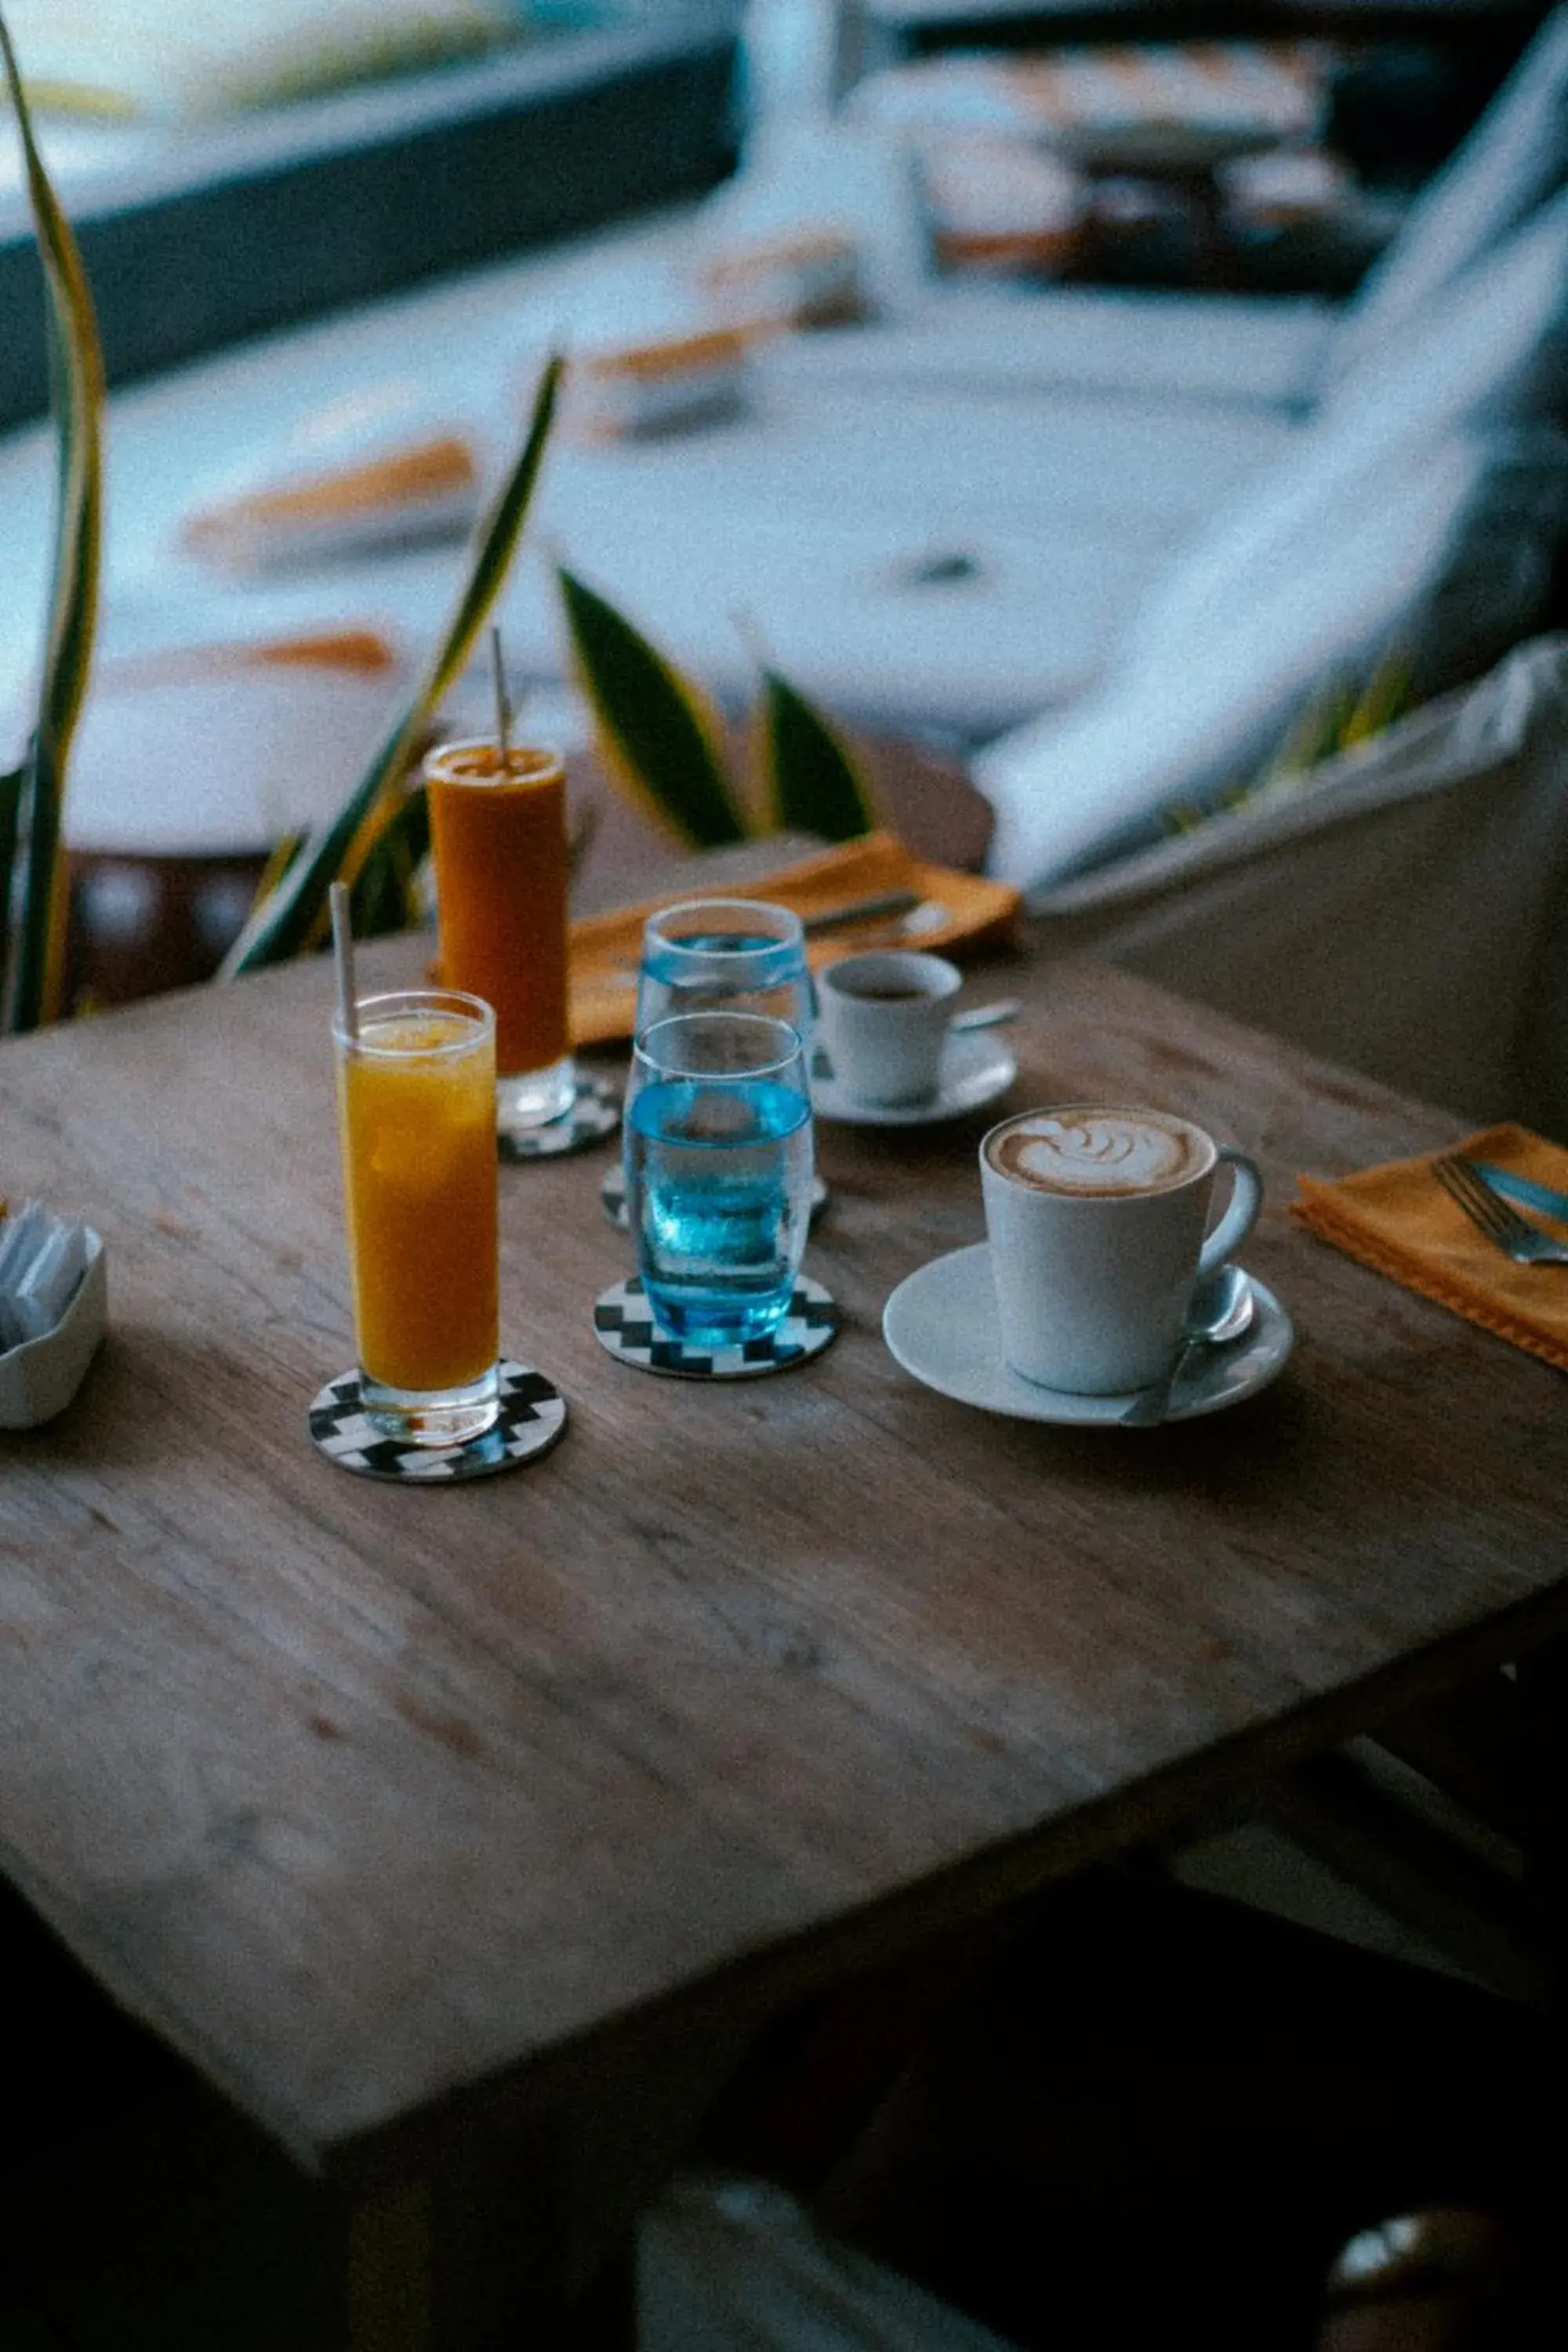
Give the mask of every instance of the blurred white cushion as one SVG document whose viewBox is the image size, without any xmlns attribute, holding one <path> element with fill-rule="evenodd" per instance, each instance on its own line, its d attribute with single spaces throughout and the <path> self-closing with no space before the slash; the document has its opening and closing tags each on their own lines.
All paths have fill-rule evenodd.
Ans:
<svg viewBox="0 0 1568 2352">
<path fill-rule="evenodd" d="M 676 505 L 732 530 L 742 561 L 744 535 L 753 517 L 795 518 L 804 538 L 815 519 L 952 531 L 968 520 L 977 527 L 1078 529 L 1113 521 L 1118 533 L 1172 546 L 1207 519 L 1221 499 L 1265 473 L 1300 430 L 1266 411 L 1241 413 L 1133 399 L 1114 403 L 1065 394 L 1025 403 L 985 388 L 816 382 L 808 371 L 783 377 L 756 363 L 757 397 L 746 416 L 724 429 L 594 446 L 556 446 L 541 486 L 541 509 L 549 529 L 563 534 L 589 515 L 616 511 L 625 535 L 639 529 L 643 513 L 661 526 Z M 672 571 L 681 561 L 678 533 L 666 552 Z"/>
<path fill-rule="evenodd" d="M 1381 341 L 1334 383 L 1315 411 L 1314 429 L 1336 431 L 1383 445 L 1463 419 L 1500 423 L 1559 411 L 1568 390 L 1568 189 L 1563 189 L 1496 248 L 1481 256 L 1399 335 Z"/>
<path fill-rule="evenodd" d="M 1174 808 L 1203 808 L 1257 778 L 1306 705 L 1336 684 L 1362 685 L 1390 655 L 1410 657 L 1421 689 L 1433 690 L 1491 659 L 1538 621 L 1568 488 L 1563 444 L 1522 448 L 1513 436 L 1456 436 L 1403 452 L 1356 479 L 1313 534 L 1310 516 L 1290 545 L 1290 561 L 1270 564 L 1263 550 L 1239 594 L 1219 583 L 1206 606 L 1194 595 L 1185 624 L 1122 662 L 1093 696 L 994 742 L 972 762 L 972 776 L 997 811 L 991 867 L 1034 896 L 1150 836 Z M 1521 562 L 1521 531 L 1532 560 Z"/>
<path fill-rule="evenodd" d="M 1160 575 L 1134 615 L 1118 653 L 1118 669 L 1184 658 L 1193 644 L 1245 628 L 1249 614 L 1289 583 L 1306 582 L 1361 534 L 1368 508 L 1384 499 L 1385 483 L 1423 470 L 1425 445 L 1385 452 L 1362 440 L 1313 432 L 1246 499 L 1237 500 Z M 1487 434 L 1450 433 L 1433 445 L 1436 467 L 1456 464 L 1456 447 L 1479 453 L 1481 468 L 1464 537 L 1447 549 L 1447 573 L 1477 602 L 1472 626 L 1460 612 L 1446 612 L 1447 638 L 1426 643 L 1432 691 L 1476 670 L 1470 660 L 1475 641 L 1490 638 L 1488 657 L 1531 626 L 1548 586 L 1563 519 L 1563 490 L 1568 440 L 1548 426 L 1526 426 Z"/>
<path fill-rule="evenodd" d="M 556 450 L 542 484 L 534 544 L 552 547 L 651 635 L 726 697 L 750 698 L 754 669 L 736 613 L 748 616 L 780 667 L 806 692 L 862 720 L 939 727 L 974 740 L 1083 690 L 1100 673 L 1139 597 L 1197 521 L 1233 488 L 1263 473 L 1295 429 L 1267 414 L 1062 398 L 1026 405 L 1007 395 L 764 380 L 753 411 L 723 431 Z M 548 667 L 560 662 L 560 621 L 526 554 L 504 616 L 520 663 Z"/>
<path fill-rule="evenodd" d="M 1426 185 L 1402 226 L 1343 312 L 1323 365 L 1325 386 L 1341 385 L 1368 362 L 1395 348 L 1400 338 L 1441 296 L 1442 289 L 1503 238 L 1568 180 L 1568 9 L 1559 8 L 1549 16 L 1509 79 L 1442 171 Z"/>
<path fill-rule="evenodd" d="M 608 507 L 591 516 L 580 510 L 555 539 L 559 554 L 677 661 L 738 708 L 755 695 L 754 656 L 744 634 L 749 624 L 784 674 L 829 709 L 864 723 L 960 732 L 972 741 L 1086 690 L 1100 674 L 1127 613 L 1159 556 L 1108 534 L 1055 542 L 1026 530 L 950 517 L 925 529 L 879 518 L 782 515 L 763 504 L 738 532 L 726 512 L 673 506 L 660 521 L 639 501 L 635 530 Z M 564 658 L 559 604 L 539 552 L 525 550 L 500 611 L 507 645 L 521 668 L 558 671 Z"/>
<path fill-rule="evenodd" d="M 1020 290 L 960 288 L 929 290 L 908 316 L 869 328 L 781 344 L 768 355 L 768 367 L 781 375 L 818 383 L 921 384 L 1032 395 L 1055 393 L 1287 407 L 1309 399 L 1335 331 L 1332 306 L 1313 298 L 1201 294 L 1085 287 Z"/>
<path fill-rule="evenodd" d="M 196 646 L 148 656 L 103 661 L 96 669 L 70 758 L 65 804 L 65 832 L 72 848 L 103 854 L 232 856 L 266 853 L 283 836 L 327 824 L 363 775 L 395 715 L 406 685 L 406 661 L 377 631 L 347 631 L 296 640 Z"/>
<path fill-rule="evenodd" d="M 231 0 L 184 0 L 179 8 L 150 8 L 143 0 L 9 0 L 7 14 L 37 102 L 100 116 L 206 117 L 297 99 L 347 82 L 450 60 L 516 34 L 515 18 L 505 0 L 268 0 L 265 8 L 236 7 Z"/>
<path fill-rule="evenodd" d="M 1254 803 L 1045 895 L 1037 904 L 1046 951 L 1101 957 L 1478 1122 L 1510 1117 L 1568 1141 L 1568 636 L 1547 636 L 1518 648 L 1479 683 L 1428 706 L 1365 745 L 1324 764 L 1288 795 Z"/>
<path fill-rule="evenodd" d="M 1551 438 L 1536 439 L 1532 417 L 1559 407 L 1568 370 L 1568 194 L 1563 195 L 1495 256 L 1478 264 L 1399 352 L 1368 366 L 1285 446 L 1276 464 L 1242 485 L 1171 564 L 1133 614 L 1118 656 L 1122 670 L 1178 656 L 1199 635 L 1242 627 L 1259 599 L 1272 597 L 1281 581 L 1302 578 L 1359 529 L 1363 509 L 1380 497 L 1384 473 L 1408 468 L 1410 456 L 1459 429 L 1497 426 L 1489 452 L 1495 482 L 1513 452 L 1528 487 L 1531 449 L 1542 463 L 1540 484 L 1549 502 L 1537 513 L 1520 508 L 1521 547 L 1533 563 L 1559 511 L 1552 494 L 1562 448 Z M 1519 606 L 1526 628 L 1534 617 L 1527 600 Z"/>
</svg>

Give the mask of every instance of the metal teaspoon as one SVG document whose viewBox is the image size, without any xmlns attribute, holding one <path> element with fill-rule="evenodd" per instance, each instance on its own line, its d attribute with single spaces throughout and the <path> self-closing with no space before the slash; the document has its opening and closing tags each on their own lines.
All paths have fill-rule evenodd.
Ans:
<svg viewBox="0 0 1568 2352">
<path fill-rule="evenodd" d="M 1190 1363 L 1205 1349 L 1223 1347 L 1241 1338 L 1251 1326 L 1256 1310 L 1249 1276 L 1236 1264 L 1226 1264 L 1204 1280 L 1195 1292 L 1179 1345 L 1166 1375 L 1151 1388 L 1142 1391 L 1119 1418 L 1124 1426 L 1152 1426 L 1165 1421 L 1173 1391 Z"/>
</svg>

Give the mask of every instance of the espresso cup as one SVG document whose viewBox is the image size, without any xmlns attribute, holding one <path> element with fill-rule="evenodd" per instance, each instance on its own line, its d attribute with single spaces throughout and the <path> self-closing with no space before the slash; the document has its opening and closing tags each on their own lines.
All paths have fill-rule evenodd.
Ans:
<svg viewBox="0 0 1568 2352">
<path fill-rule="evenodd" d="M 835 961 L 817 975 L 818 1023 L 837 1083 L 847 1097 L 873 1106 L 891 1108 L 929 1100 L 937 1091 L 942 1050 L 962 977 L 956 967 L 942 958 L 922 952 L 889 950 L 850 954 Z"/>
<path fill-rule="evenodd" d="M 1261 1202 L 1261 1178 L 1254 1161 L 1183 1118 L 1142 1107 L 1076 1104 L 1017 1113 L 991 1129 L 980 1145 L 980 1164 L 1003 1353 L 1014 1371 L 1044 1386 L 1079 1394 L 1117 1394 L 1150 1386 L 1163 1375 L 1175 1354 L 1196 1283 L 1238 1248 L 1254 1223 Z M 1222 1164 L 1232 1170 L 1232 1196 L 1213 1232 L 1205 1232 L 1216 1172 Z"/>
</svg>

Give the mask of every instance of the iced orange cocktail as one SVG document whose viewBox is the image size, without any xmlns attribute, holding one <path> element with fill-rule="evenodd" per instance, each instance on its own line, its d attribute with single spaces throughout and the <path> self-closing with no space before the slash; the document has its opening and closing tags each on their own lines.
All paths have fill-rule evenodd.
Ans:
<svg viewBox="0 0 1568 2352">
<path fill-rule="evenodd" d="M 494 1018 L 489 1005 L 468 994 L 432 989 L 362 1000 L 356 1009 L 355 1035 L 335 1024 L 342 1166 L 358 1360 L 365 1410 L 379 1430 L 411 1444 L 452 1444 L 480 1433 L 497 1417 L 498 1258 Z"/>
<path fill-rule="evenodd" d="M 448 744 L 431 751 L 425 764 L 437 881 L 442 977 L 448 985 L 482 997 L 496 1012 L 499 1124 L 525 1130 L 560 1118 L 574 1101 L 574 1076 L 569 1048 L 567 998 L 568 875 L 564 767 L 558 754 L 544 750 L 479 740 Z"/>
</svg>

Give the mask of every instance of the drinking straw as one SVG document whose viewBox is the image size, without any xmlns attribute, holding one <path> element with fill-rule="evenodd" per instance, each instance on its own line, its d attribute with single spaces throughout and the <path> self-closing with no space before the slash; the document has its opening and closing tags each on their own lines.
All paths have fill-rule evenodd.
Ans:
<svg viewBox="0 0 1568 2352">
<path fill-rule="evenodd" d="M 348 887 L 340 880 L 332 881 L 329 892 L 337 985 L 339 1017 L 342 1033 L 351 1044 L 358 1042 L 357 1008 Z"/>
<path fill-rule="evenodd" d="M 509 772 L 512 713 L 507 686 L 500 628 L 493 624 L 489 630 L 492 677 L 496 707 L 499 766 L 503 775 Z"/>
</svg>

